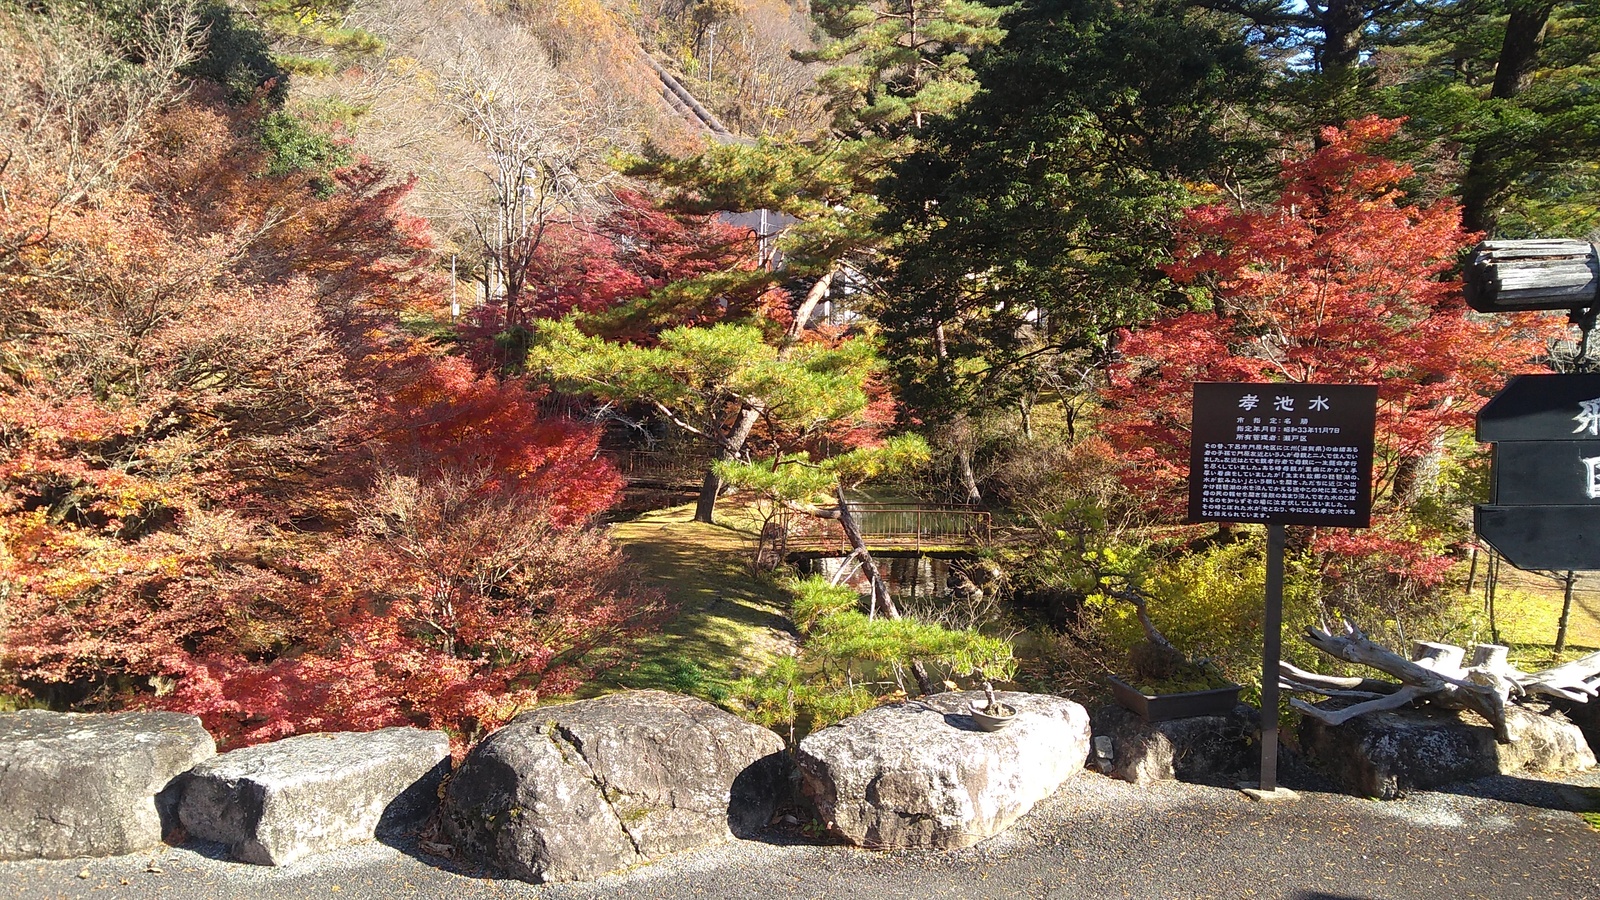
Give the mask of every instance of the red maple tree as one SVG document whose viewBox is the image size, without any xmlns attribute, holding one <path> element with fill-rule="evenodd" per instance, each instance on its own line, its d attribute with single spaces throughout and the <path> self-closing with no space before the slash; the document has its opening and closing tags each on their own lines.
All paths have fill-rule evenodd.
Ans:
<svg viewBox="0 0 1600 900">
<path fill-rule="evenodd" d="M 498 722 L 539 695 L 568 690 L 618 659 L 617 644 L 660 608 L 654 597 L 629 590 L 616 548 L 590 522 L 614 497 L 620 480 L 595 453 L 595 429 L 547 414 L 526 384 L 483 374 L 406 333 L 396 314 L 442 296 L 426 225 L 400 208 L 407 187 L 366 162 L 335 174 L 336 192 L 319 198 L 303 176 L 266 177 L 247 110 L 231 110 L 201 93 L 153 121 L 143 149 L 122 171 L 122 186 L 59 212 L 49 234 L 0 258 L 0 318 L 10 354 L 0 372 L 0 572 L 11 590 L 0 612 L 0 689 L 62 707 L 151 705 L 197 712 L 223 742 L 257 741 L 299 731 L 414 724 L 446 728 L 463 738 Z M 0 232 L 10 233 L 26 210 L 0 208 Z"/>
<path fill-rule="evenodd" d="M 1439 454 L 1448 434 L 1471 426 L 1475 413 L 1511 372 L 1531 370 L 1552 324 L 1546 319 L 1473 315 L 1461 299 L 1459 280 L 1449 275 L 1477 236 L 1462 231 L 1458 206 L 1449 201 L 1410 205 L 1402 187 L 1413 171 L 1377 152 L 1403 123 L 1372 117 L 1324 130 L 1322 148 L 1284 165 L 1280 195 L 1265 208 L 1240 210 L 1221 203 L 1194 208 L 1182 221 L 1178 260 L 1166 270 L 1177 282 L 1193 286 L 1210 308 L 1174 316 L 1123 336 L 1106 395 L 1105 432 L 1133 462 L 1127 478 L 1169 514 L 1179 509 L 1187 476 L 1191 384 L 1198 381 L 1375 384 L 1379 387 L 1377 452 L 1374 467 L 1376 528 L 1366 535 L 1321 535 L 1322 546 L 1346 555 L 1388 553 L 1398 568 L 1429 581 L 1441 575 L 1449 562 L 1420 549 L 1424 542 L 1389 525 L 1421 488 L 1427 461 Z"/>
</svg>

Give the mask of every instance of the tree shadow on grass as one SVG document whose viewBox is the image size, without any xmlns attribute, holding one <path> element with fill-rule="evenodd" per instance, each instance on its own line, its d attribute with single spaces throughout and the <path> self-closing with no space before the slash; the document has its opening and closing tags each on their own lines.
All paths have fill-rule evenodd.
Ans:
<svg viewBox="0 0 1600 900">
<path fill-rule="evenodd" d="M 753 577 L 745 566 L 751 537 L 734 529 L 691 521 L 692 511 L 688 507 L 653 512 L 617 527 L 613 531 L 645 587 L 659 591 L 675 610 L 656 632 L 641 638 L 631 649 L 635 664 L 613 671 L 577 696 L 591 696 L 617 687 L 662 689 L 716 700 L 724 696 L 734 680 L 765 667 L 774 654 L 793 641 L 794 628 L 786 613 L 784 593 L 773 583 Z"/>
</svg>

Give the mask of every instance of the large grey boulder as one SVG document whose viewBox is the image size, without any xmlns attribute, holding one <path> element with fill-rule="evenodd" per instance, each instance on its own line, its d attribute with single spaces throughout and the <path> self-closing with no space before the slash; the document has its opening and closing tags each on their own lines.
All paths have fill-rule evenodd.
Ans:
<svg viewBox="0 0 1600 900">
<path fill-rule="evenodd" d="M 1050 695 L 1000 692 L 997 699 L 1019 711 L 1007 728 L 993 733 L 979 731 L 967 713 L 968 701 L 984 699 L 980 692 L 950 692 L 871 710 L 809 735 L 799 744 L 798 761 L 805 789 L 830 829 L 854 845 L 877 849 L 920 848 L 947 849 L 969 846 L 1001 832 L 1084 768 L 1090 741 L 1090 717 L 1080 704 Z"/>
<path fill-rule="evenodd" d="M 703 700 L 656 691 L 636 691 L 537 709 L 521 715 L 474 747 L 449 783 L 440 813 L 444 831 L 462 857 L 485 862 L 513 876 L 535 882 L 567 881 L 591 877 L 687 849 L 750 835 L 767 823 L 786 784 L 782 741 L 775 733 L 743 721 Z"/>
<path fill-rule="evenodd" d="M 1507 723 L 1518 740 L 1510 744 L 1497 744 L 1492 727 L 1472 713 L 1428 707 L 1368 713 L 1336 727 L 1306 716 L 1298 729 L 1303 754 L 1355 795 L 1391 799 L 1404 796 L 1407 792 L 1497 774 L 1553 774 L 1593 768 L 1597 761 L 1579 728 L 1564 718 L 1538 714 L 1516 705 L 1507 708 Z"/>
<path fill-rule="evenodd" d="M 1185 717 L 1150 723 L 1119 705 L 1111 704 L 1096 711 L 1092 723 L 1094 735 L 1110 737 L 1113 751 L 1110 774 L 1137 785 L 1166 780 L 1197 782 L 1236 782 L 1239 774 L 1251 771 L 1259 762 L 1259 750 L 1254 740 L 1259 727 L 1259 713 L 1251 706 L 1240 704 L 1226 715 Z"/>
<path fill-rule="evenodd" d="M 195 766 L 176 784 L 178 817 L 191 837 L 228 844 L 233 859 L 262 865 L 282 865 L 309 855 L 376 838 L 379 830 L 402 826 L 428 814 L 436 806 L 438 788 L 449 767 L 449 744 L 444 733 L 399 727 L 364 733 L 325 733 L 307 734 L 228 752 Z"/>
<path fill-rule="evenodd" d="M 78 714 L 27 710 L 0 715 L 0 860 L 122 855 L 159 844 L 163 829 L 155 798 L 174 777 L 215 753 L 215 743 L 195 716 L 171 713 Z"/>
</svg>

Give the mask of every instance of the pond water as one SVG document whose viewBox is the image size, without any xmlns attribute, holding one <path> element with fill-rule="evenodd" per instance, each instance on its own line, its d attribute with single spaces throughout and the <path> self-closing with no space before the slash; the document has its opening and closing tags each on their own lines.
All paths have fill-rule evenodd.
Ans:
<svg viewBox="0 0 1600 900">
<path fill-rule="evenodd" d="M 912 601 L 939 597 L 949 593 L 949 576 L 952 560 L 927 556 L 881 556 L 875 553 L 874 558 L 895 600 L 907 599 Z M 802 575 L 819 575 L 830 580 L 836 577 L 847 557 L 818 557 L 799 561 L 797 567 Z M 870 592 L 870 581 L 857 563 L 850 561 L 851 573 L 845 581 L 865 596 Z"/>
</svg>

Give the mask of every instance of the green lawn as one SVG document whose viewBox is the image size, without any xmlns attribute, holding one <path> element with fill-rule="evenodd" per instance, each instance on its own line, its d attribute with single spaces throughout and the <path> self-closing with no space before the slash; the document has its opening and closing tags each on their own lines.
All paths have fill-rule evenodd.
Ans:
<svg viewBox="0 0 1600 900">
<path fill-rule="evenodd" d="M 785 592 L 770 580 L 752 576 L 748 565 L 753 543 L 752 533 L 730 527 L 694 522 L 692 504 L 654 511 L 612 526 L 612 534 L 641 571 L 646 585 L 662 591 L 677 610 L 657 632 L 639 641 L 635 663 L 615 670 L 582 693 L 587 696 L 618 687 L 663 689 L 719 700 L 733 680 L 763 670 L 776 655 L 793 648 Z M 726 514 L 719 504 L 719 520 Z"/>
<path fill-rule="evenodd" d="M 1563 598 L 1561 581 L 1536 573 L 1519 571 L 1507 565 L 1501 568 L 1496 600 L 1496 621 L 1501 642 L 1512 646 L 1514 656 L 1524 667 L 1549 665 L 1558 627 Z M 1591 577 L 1580 576 L 1569 623 L 1565 661 L 1600 648 L 1600 584 Z M 1481 640 L 1490 639 L 1486 633 Z"/>
</svg>

